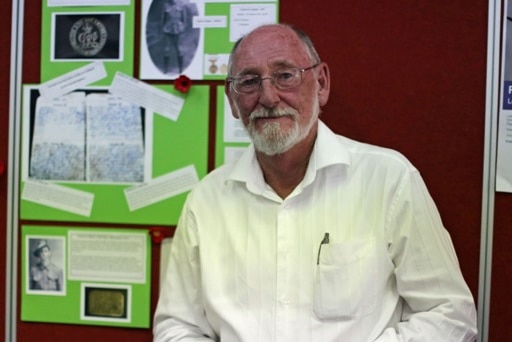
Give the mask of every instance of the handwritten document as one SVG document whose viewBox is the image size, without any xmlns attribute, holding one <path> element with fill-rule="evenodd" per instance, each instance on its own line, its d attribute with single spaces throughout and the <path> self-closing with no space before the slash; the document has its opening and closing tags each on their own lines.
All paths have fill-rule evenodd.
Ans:
<svg viewBox="0 0 512 342">
<path fill-rule="evenodd" d="M 144 178 L 144 151 L 142 118 L 140 107 L 114 95 L 106 94 L 90 94 L 87 98 L 87 164 L 87 180 L 94 182 L 142 182 Z"/>
</svg>

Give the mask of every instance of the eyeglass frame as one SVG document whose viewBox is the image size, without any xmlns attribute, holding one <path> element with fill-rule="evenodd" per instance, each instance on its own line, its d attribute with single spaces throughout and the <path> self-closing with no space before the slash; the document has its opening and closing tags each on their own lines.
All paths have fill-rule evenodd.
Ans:
<svg viewBox="0 0 512 342">
<path fill-rule="evenodd" d="M 243 95 L 251 95 L 256 93 L 260 91 L 263 80 L 269 79 L 274 87 L 278 89 L 283 90 L 292 89 L 299 86 L 302 82 L 302 76 L 305 71 L 311 70 L 319 66 L 322 62 L 317 63 L 310 66 L 302 69 L 294 67 L 280 69 L 273 72 L 270 76 L 266 77 L 262 77 L 259 75 L 255 75 L 249 74 L 231 77 L 226 78 L 226 84 L 229 84 L 231 88 L 236 94 Z M 277 73 L 284 70 L 292 70 L 294 69 L 299 72 L 299 78 L 300 76 L 299 82 L 297 85 L 287 88 L 282 88 L 275 83 L 274 78 Z M 256 76 L 259 81 L 258 88 L 252 92 L 246 93 L 242 92 L 238 92 L 233 85 L 235 81 L 247 76 Z"/>
</svg>

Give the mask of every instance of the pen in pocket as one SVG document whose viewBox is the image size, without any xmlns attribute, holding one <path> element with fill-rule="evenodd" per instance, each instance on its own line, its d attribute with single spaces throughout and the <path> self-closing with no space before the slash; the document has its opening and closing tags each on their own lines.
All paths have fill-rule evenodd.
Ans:
<svg viewBox="0 0 512 342">
<path fill-rule="evenodd" d="M 330 233 L 326 232 L 321 242 L 320 243 L 318 251 L 317 260 L 317 265 L 319 265 L 320 253 L 321 253 L 322 245 L 324 244 L 328 244 L 329 242 L 329 234 Z"/>
</svg>

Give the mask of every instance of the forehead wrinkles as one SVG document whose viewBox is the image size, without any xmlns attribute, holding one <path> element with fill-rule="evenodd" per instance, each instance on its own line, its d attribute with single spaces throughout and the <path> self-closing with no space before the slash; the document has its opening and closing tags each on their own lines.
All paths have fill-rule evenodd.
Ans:
<svg viewBox="0 0 512 342">
<path fill-rule="evenodd" d="M 233 71 L 249 72 L 259 68 L 263 65 L 271 67 L 279 67 L 296 66 L 306 62 L 310 59 L 307 48 L 304 44 L 291 29 L 281 27 L 273 28 L 266 27 L 255 31 L 243 39 L 234 53 L 233 66 Z"/>
</svg>

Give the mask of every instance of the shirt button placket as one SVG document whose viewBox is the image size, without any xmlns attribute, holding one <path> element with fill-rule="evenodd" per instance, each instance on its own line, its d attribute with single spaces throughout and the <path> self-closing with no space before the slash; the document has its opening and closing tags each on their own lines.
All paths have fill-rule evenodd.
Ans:
<svg viewBox="0 0 512 342">
<path fill-rule="evenodd" d="M 290 252 L 289 251 L 289 231 L 290 227 L 288 221 L 288 204 L 284 203 L 279 210 L 277 220 L 277 271 L 276 280 L 277 278 L 276 291 L 277 300 L 276 307 L 276 341 L 286 341 L 287 322 L 289 321 L 288 312 L 290 301 L 288 290 L 289 288 L 289 272 L 288 268 Z"/>
</svg>

